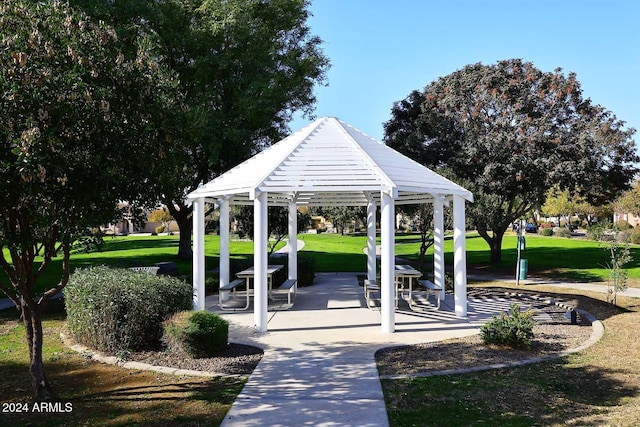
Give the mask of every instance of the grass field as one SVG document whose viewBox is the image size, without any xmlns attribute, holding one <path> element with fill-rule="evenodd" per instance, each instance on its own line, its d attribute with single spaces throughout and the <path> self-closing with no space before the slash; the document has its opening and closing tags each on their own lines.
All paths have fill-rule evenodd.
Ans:
<svg viewBox="0 0 640 427">
<path fill-rule="evenodd" d="M 599 247 L 596 242 L 586 240 L 536 236 L 527 236 L 527 247 L 521 257 L 528 259 L 529 274 L 578 281 L 607 281 L 609 273 L 605 266 L 608 260 L 606 251 Z M 126 266 L 146 266 L 165 261 L 177 262 L 180 275 L 191 275 L 192 265 L 190 260 L 184 261 L 177 259 L 178 236 L 128 236 L 106 239 L 103 252 L 74 252 L 71 261 L 72 269 L 99 264 Z M 366 246 L 366 235 L 302 234 L 297 237 L 306 243 L 301 253 L 314 258 L 316 262 L 316 272 L 341 271 L 358 272 L 366 270 L 366 256 L 363 251 Z M 476 234 L 469 234 L 466 240 L 468 265 L 471 270 L 476 269 L 483 272 L 504 275 L 514 275 L 516 262 L 516 236 L 506 235 L 503 242 L 503 261 L 497 265 L 488 265 L 488 244 Z M 419 236 L 411 234 L 397 234 L 395 248 L 396 256 L 412 260 L 417 260 L 419 248 Z M 626 266 L 630 286 L 640 286 L 640 247 L 635 245 L 630 248 L 635 260 Z M 206 236 L 205 251 L 207 268 L 218 267 L 219 236 Z M 38 286 L 38 293 L 59 281 L 61 270 L 61 259 L 55 259 Z M 230 251 L 232 258 L 252 258 L 253 242 L 231 240 Z M 449 267 L 453 264 L 453 241 L 448 237 L 445 241 L 445 261 Z M 425 267 L 428 271 L 432 264 L 432 248 L 427 252 Z M 0 271 L 0 280 L 6 280 L 4 273 Z M 277 248 L 285 246 L 282 241 Z"/>
</svg>

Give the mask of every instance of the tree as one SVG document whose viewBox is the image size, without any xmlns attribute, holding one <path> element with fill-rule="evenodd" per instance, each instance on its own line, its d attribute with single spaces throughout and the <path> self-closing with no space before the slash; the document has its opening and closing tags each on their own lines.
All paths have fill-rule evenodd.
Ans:
<svg viewBox="0 0 640 427">
<path fill-rule="evenodd" d="M 474 201 L 467 212 L 482 237 L 489 243 L 492 263 L 500 262 L 502 241 L 505 232 L 513 221 L 542 204 L 548 188 L 556 184 L 562 189 L 580 188 L 580 195 L 597 205 L 613 200 L 618 193 L 626 188 L 637 170 L 634 164 L 638 160 L 633 139 L 634 129 L 627 129 L 612 113 L 584 98 L 578 81 L 573 73 L 563 74 L 561 68 L 551 72 L 542 72 L 529 63 L 515 58 L 492 65 L 473 64 L 431 83 L 421 92 L 414 91 L 404 100 L 394 104 L 391 118 L 385 125 L 385 143 L 431 168 L 447 167 L 454 175 L 454 180 L 474 193 Z"/>
<path fill-rule="evenodd" d="M 174 219 L 167 208 L 164 207 L 159 209 L 154 210 L 149 216 L 149 220 L 153 222 L 160 222 L 164 228 L 168 233 L 169 227 L 170 222 L 174 220 Z"/>
<path fill-rule="evenodd" d="M 566 217 L 566 227 L 570 229 L 571 216 L 577 212 L 578 201 L 574 200 L 567 189 L 561 190 L 555 185 L 554 187 L 550 188 L 545 201 L 541 208 L 543 213 L 547 216 Z"/>
<path fill-rule="evenodd" d="M 288 208 L 280 206 L 269 206 L 267 216 L 267 235 L 271 238 L 268 242 L 268 256 L 272 255 L 278 243 L 288 236 Z M 236 222 L 238 232 L 241 237 L 253 239 L 254 233 L 254 211 L 252 206 L 235 206 L 233 209 L 233 217 Z M 298 210 L 297 213 L 297 230 L 305 230 L 310 221 L 309 215 Z"/>
<path fill-rule="evenodd" d="M 4 196 L 0 208 L 0 264 L 9 280 L 0 282 L 0 289 L 19 309 L 25 328 L 30 357 L 30 373 L 36 399 L 52 399 L 53 393 L 45 373 L 42 357 L 43 335 L 41 319 L 51 297 L 63 289 L 69 278 L 70 248 L 75 236 L 84 233 L 87 227 L 111 221 L 117 213 L 117 200 L 142 201 L 145 188 L 145 160 L 156 147 L 150 141 L 165 140 L 160 129 L 163 122 L 179 99 L 173 75 L 167 72 L 149 56 L 143 44 L 128 60 L 119 48 L 115 31 L 101 23 L 96 23 L 60 2 L 25 2 L 18 0 L 6 0 L 0 7 L 0 38 L 3 48 L 0 52 L 0 91 L 3 95 L 0 99 L 0 193 Z M 37 296 L 42 277 L 60 251 L 63 257 L 59 283 L 41 285 L 47 291 Z"/>
<path fill-rule="evenodd" d="M 622 194 L 618 200 L 616 200 L 615 204 L 618 210 L 625 213 L 630 213 L 637 217 L 640 217 L 640 183 L 635 182 L 632 188 Z"/>
<path fill-rule="evenodd" d="M 188 102 L 188 111 L 184 113 L 183 145 L 155 160 L 154 176 L 158 184 L 156 191 L 165 203 L 180 228 L 179 258 L 191 259 L 192 208 L 184 202 L 186 194 L 255 154 L 289 132 L 288 124 L 297 110 L 310 115 L 314 103 L 313 84 L 323 83 L 329 62 L 320 49 L 321 39 L 312 35 L 306 21 L 309 15 L 307 0 L 256 1 L 252 0 L 93 0 L 88 2 L 75 0 L 93 15 L 114 24 L 125 37 L 142 32 L 155 36 L 155 54 L 178 74 L 182 90 Z"/>
<path fill-rule="evenodd" d="M 358 220 L 366 222 L 366 208 L 359 206 L 331 206 L 329 207 L 323 207 L 319 210 L 324 217 L 332 222 L 335 229 L 343 235 L 344 235 L 345 231 L 348 231 L 353 222 Z"/>
<path fill-rule="evenodd" d="M 622 233 L 620 233 L 607 221 L 602 221 L 590 230 L 591 237 L 598 242 L 600 247 L 607 251 L 609 256 L 609 260 L 605 266 L 610 270 L 610 275 L 607 287 L 607 299 L 613 306 L 617 305 L 617 296 L 618 292 L 624 292 L 627 288 L 628 271 L 624 269 L 624 266 L 633 261 L 629 247 L 629 238 Z"/>
</svg>

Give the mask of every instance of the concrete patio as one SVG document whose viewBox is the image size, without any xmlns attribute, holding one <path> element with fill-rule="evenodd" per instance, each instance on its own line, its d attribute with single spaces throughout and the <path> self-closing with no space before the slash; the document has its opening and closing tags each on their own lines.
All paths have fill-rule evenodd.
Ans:
<svg viewBox="0 0 640 427">
<path fill-rule="evenodd" d="M 216 295 L 206 299 L 207 309 L 218 312 L 230 322 L 230 341 L 258 346 L 264 349 L 264 356 L 223 422 L 224 426 L 300 426 L 304 425 L 325 426 L 383 426 L 388 424 L 383 396 L 374 357 L 376 350 L 389 346 L 429 342 L 478 333 L 480 326 L 493 315 L 508 309 L 510 301 L 506 299 L 489 302 L 468 300 L 468 318 L 455 317 L 453 295 L 448 295 L 439 310 L 427 307 L 421 312 L 411 311 L 402 301 L 396 314 L 396 332 L 392 334 L 380 332 L 380 312 L 366 308 L 362 292 L 355 273 L 317 273 L 312 287 L 298 289 L 294 307 L 289 310 L 268 312 L 268 333 L 255 334 L 253 311 L 219 312 Z"/>
</svg>

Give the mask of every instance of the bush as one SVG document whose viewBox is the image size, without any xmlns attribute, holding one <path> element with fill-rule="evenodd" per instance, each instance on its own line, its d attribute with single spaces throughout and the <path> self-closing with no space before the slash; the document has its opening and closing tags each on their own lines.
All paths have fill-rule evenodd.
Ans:
<svg viewBox="0 0 640 427">
<path fill-rule="evenodd" d="M 627 220 L 620 220 L 616 221 L 614 225 L 614 230 L 619 231 L 626 231 L 634 228 L 633 227 L 633 226 L 626 221 Z"/>
<path fill-rule="evenodd" d="M 65 289 L 68 329 L 73 338 L 78 342 L 108 354 L 119 354 L 137 350 L 150 350 L 158 348 L 163 334 L 162 322 L 172 314 L 178 311 L 191 309 L 192 303 L 192 289 L 189 284 L 169 276 L 156 276 L 127 269 L 99 266 L 75 271 Z"/>
<path fill-rule="evenodd" d="M 501 313 L 499 317 L 494 316 L 493 318 L 481 327 L 481 338 L 485 344 L 494 344 L 507 346 L 513 348 L 530 348 L 533 335 L 533 329 L 534 323 L 532 318 L 533 314 L 530 309 L 524 312 L 520 312 L 520 306 L 516 303 L 512 303 L 510 307 L 510 314 Z"/>
<path fill-rule="evenodd" d="M 569 238 L 571 237 L 571 232 L 568 228 L 564 227 L 560 228 L 555 232 L 555 236 Z"/>
<path fill-rule="evenodd" d="M 540 234 L 543 236 L 551 236 L 554 234 L 552 228 L 541 228 L 540 230 Z"/>
<path fill-rule="evenodd" d="M 211 357 L 227 348 L 228 342 L 228 333 L 229 327 L 228 322 L 215 313 L 204 311 L 184 311 L 176 314 L 164 322 L 165 332 L 163 338 L 163 342 L 168 348 L 177 353 L 185 353 L 191 357 L 198 358 Z"/>
<path fill-rule="evenodd" d="M 640 230 L 634 230 L 632 234 L 631 235 L 631 243 L 636 244 L 640 244 Z"/>
<path fill-rule="evenodd" d="M 315 275 L 315 259 L 311 257 L 298 254 L 298 281 L 297 286 L 302 287 L 311 286 L 313 282 Z"/>
<path fill-rule="evenodd" d="M 155 227 L 155 233 L 158 234 L 163 233 L 165 231 L 165 227 L 164 225 L 160 225 L 160 226 Z"/>
</svg>

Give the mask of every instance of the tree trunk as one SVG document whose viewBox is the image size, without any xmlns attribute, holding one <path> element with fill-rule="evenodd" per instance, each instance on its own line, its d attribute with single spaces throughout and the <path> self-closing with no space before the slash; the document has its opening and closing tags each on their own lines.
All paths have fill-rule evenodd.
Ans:
<svg viewBox="0 0 640 427">
<path fill-rule="evenodd" d="M 35 399 L 41 401 L 54 399 L 53 393 L 45 373 L 42 354 L 43 348 L 43 332 L 41 314 L 37 311 L 33 312 L 23 299 L 21 308 L 23 320 L 25 327 L 30 357 L 30 365 L 29 369 L 31 376 L 32 385 L 34 392 Z"/>
<path fill-rule="evenodd" d="M 492 236 L 485 230 L 478 230 L 481 237 L 489 244 L 490 250 L 490 258 L 489 262 L 492 264 L 499 264 L 502 260 L 502 254 L 501 249 L 503 236 L 506 229 L 501 231 L 496 232 L 494 231 Z"/>
<path fill-rule="evenodd" d="M 177 224 L 179 229 L 179 235 L 178 258 L 182 260 L 192 260 L 193 254 L 191 240 L 193 225 L 191 216 L 192 208 L 180 204 L 177 209 L 173 202 L 169 202 L 167 205 L 170 212 Z"/>
</svg>

